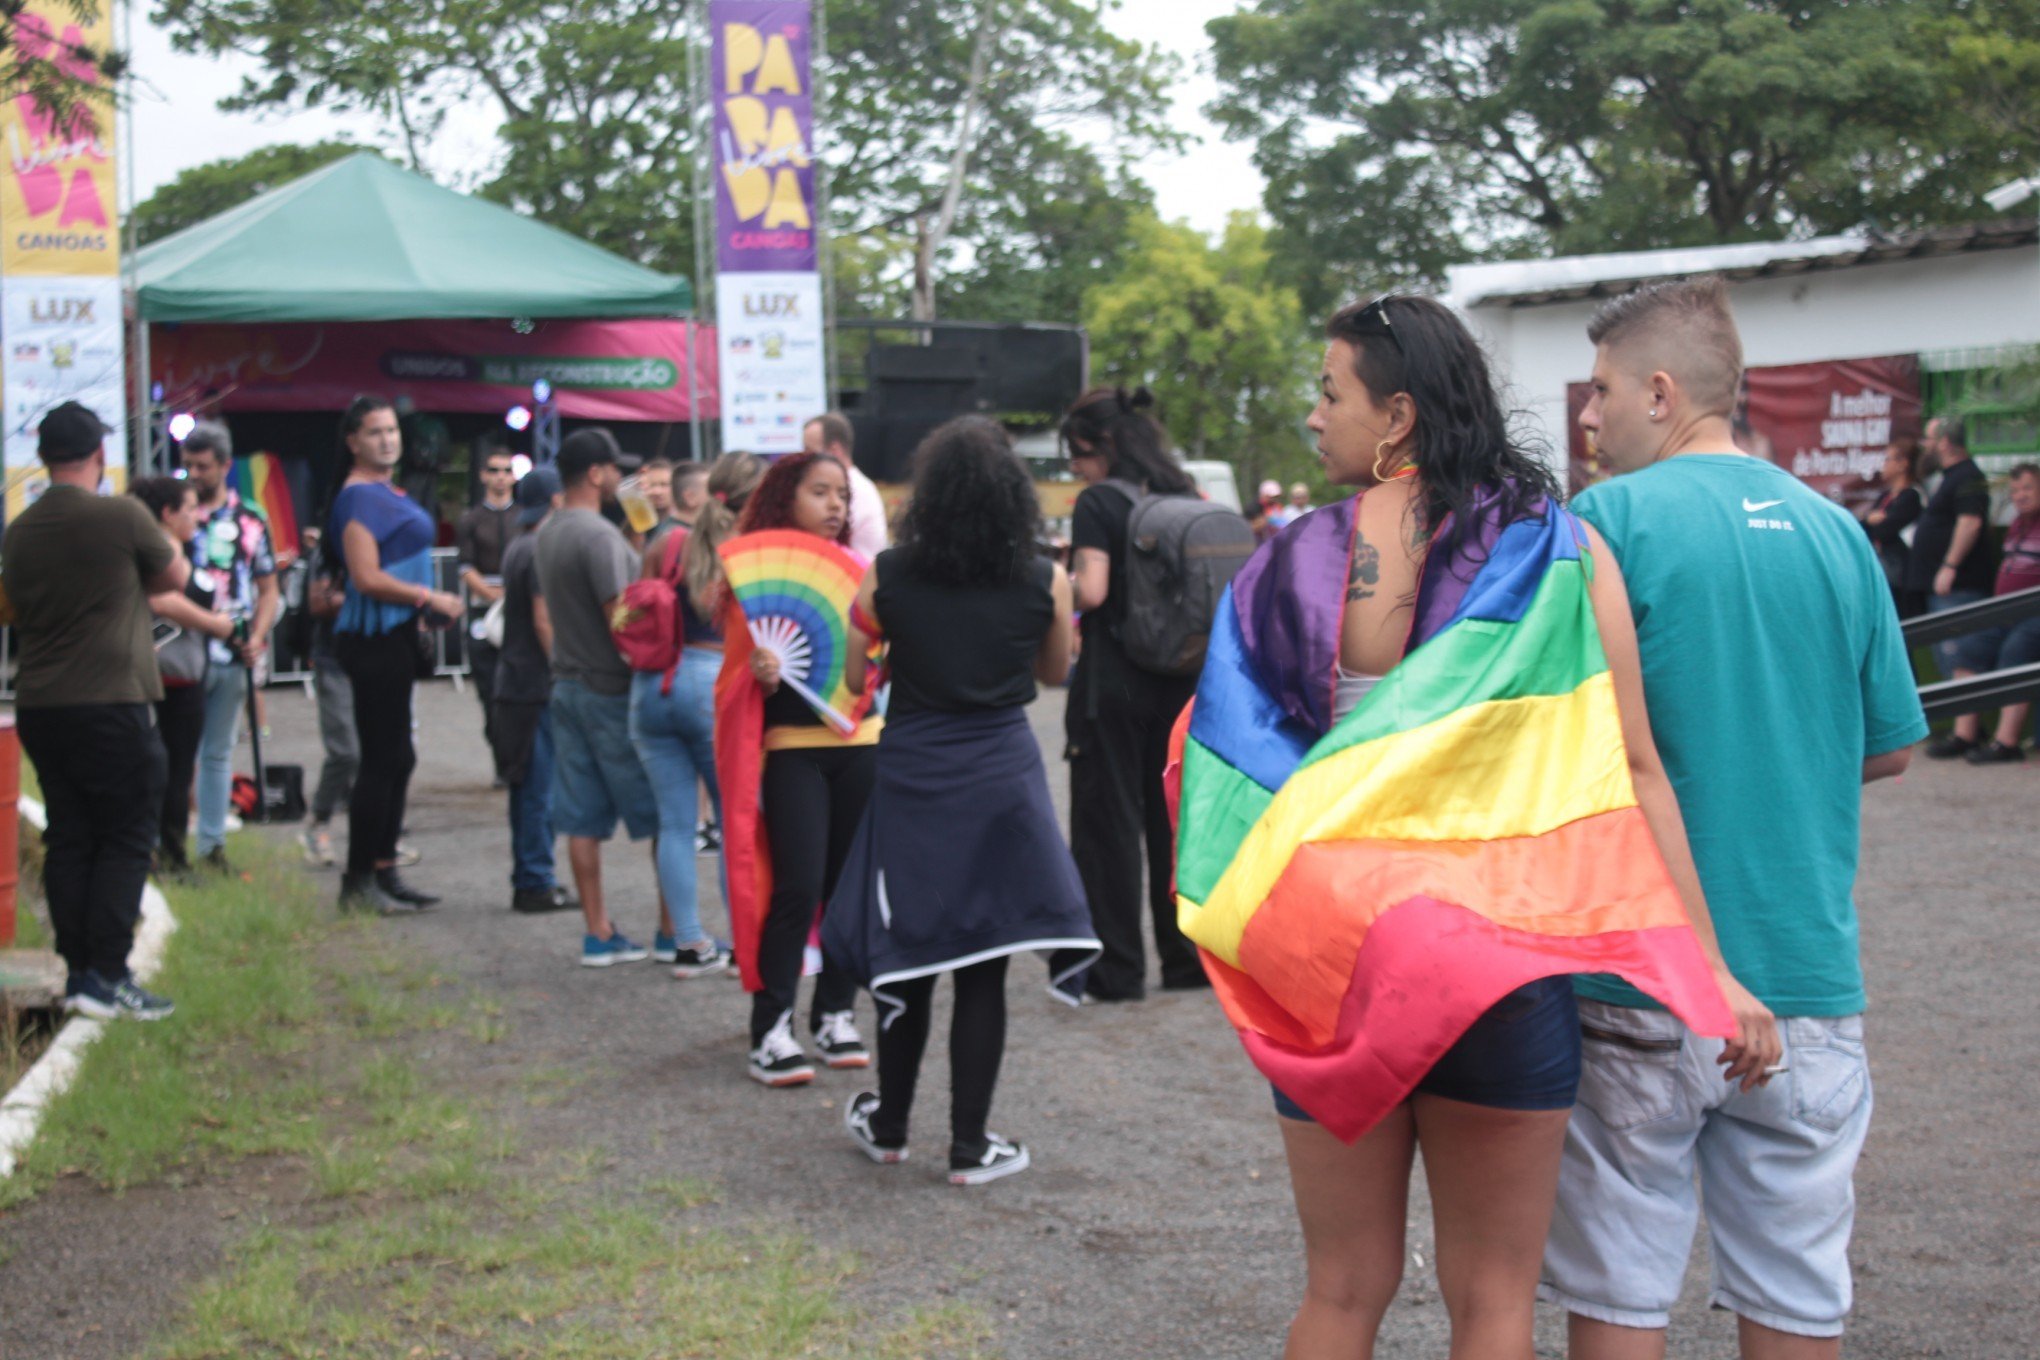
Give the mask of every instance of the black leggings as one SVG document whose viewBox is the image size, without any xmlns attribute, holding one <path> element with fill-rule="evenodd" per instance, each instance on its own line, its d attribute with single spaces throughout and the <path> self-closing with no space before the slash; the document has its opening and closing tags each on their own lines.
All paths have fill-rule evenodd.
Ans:
<svg viewBox="0 0 2040 1360">
<path fill-rule="evenodd" d="M 773 889 L 757 947 L 762 989 L 754 995 L 751 1034 L 753 1046 L 796 1004 L 805 947 L 818 910 L 834 888 L 871 794 L 876 771 L 876 746 L 776 750 L 767 755 L 761 781 L 761 803 L 772 859 Z M 822 1014 L 852 1009 L 856 983 L 840 970 L 825 966 L 815 981 L 812 1028 Z"/>
<path fill-rule="evenodd" d="M 1006 1024 L 1005 979 L 1009 956 L 1001 956 L 954 970 L 955 994 L 950 1035 L 952 1157 L 976 1158 L 986 1146 L 986 1125 L 1003 1054 Z M 871 1120 L 872 1135 L 879 1142 L 892 1147 L 905 1144 L 920 1066 L 929 1035 L 935 975 L 885 985 L 885 991 L 905 1002 L 905 1009 L 880 1030 L 878 1046 L 880 1105 Z"/>
<path fill-rule="evenodd" d="M 167 757 L 168 777 L 160 815 L 159 848 L 168 868 L 187 864 L 186 843 L 196 759 L 205 721 L 205 690 L 202 682 L 182 685 L 165 685 L 165 697 L 155 704 L 157 725 Z"/>
<path fill-rule="evenodd" d="M 342 634 L 335 637 L 335 654 L 350 679 L 360 759 L 351 797 L 347 872 L 351 877 L 369 874 L 379 865 L 393 862 L 404 818 L 408 784 L 416 762 L 412 723 L 412 704 L 417 664 L 415 643 L 407 631 L 377 636 Z"/>
</svg>

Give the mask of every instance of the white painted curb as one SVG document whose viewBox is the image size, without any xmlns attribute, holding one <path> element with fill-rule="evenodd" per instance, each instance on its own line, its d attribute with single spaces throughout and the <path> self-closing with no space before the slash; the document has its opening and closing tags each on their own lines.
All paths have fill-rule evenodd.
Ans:
<svg viewBox="0 0 2040 1360">
<path fill-rule="evenodd" d="M 73 1080 L 86 1050 L 99 1036 L 108 1022 L 75 1016 L 65 1023 L 52 1044 L 0 1103 L 0 1181 L 12 1175 L 19 1158 L 33 1140 L 47 1107 Z M 141 905 L 141 917 L 130 959 L 132 970 L 141 981 L 150 979 L 160 966 L 176 922 L 161 891 L 152 882 L 145 885 Z M 19 816 L 39 830 L 46 828 L 46 811 L 40 802 L 25 795 L 19 799 Z"/>
</svg>

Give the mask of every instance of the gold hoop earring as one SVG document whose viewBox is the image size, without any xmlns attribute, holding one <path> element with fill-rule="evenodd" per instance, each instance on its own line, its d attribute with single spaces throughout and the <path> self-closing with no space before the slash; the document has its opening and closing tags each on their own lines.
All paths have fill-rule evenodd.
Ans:
<svg viewBox="0 0 2040 1360">
<path fill-rule="evenodd" d="M 1388 472 L 1384 472 L 1382 467 L 1383 459 L 1393 452 L 1393 444 L 1385 439 L 1377 443 L 1377 452 L 1373 467 L 1373 474 L 1378 482 L 1386 482 L 1393 474 Z"/>
</svg>

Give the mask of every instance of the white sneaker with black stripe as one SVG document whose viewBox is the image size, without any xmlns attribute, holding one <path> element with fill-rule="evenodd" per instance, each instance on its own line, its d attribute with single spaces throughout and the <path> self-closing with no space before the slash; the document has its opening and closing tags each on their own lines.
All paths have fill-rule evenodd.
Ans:
<svg viewBox="0 0 2040 1360">
<path fill-rule="evenodd" d="M 987 1148 L 976 1158 L 960 1158 L 952 1151 L 948 1180 L 951 1185 L 975 1185 L 985 1183 L 1026 1170 L 1030 1164 L 1030 1156 L 1025 1144 L 1008 1141 L 999 1135 L 987 1132 Z"/>
<path fill-rule="evenodd" d="M 752 1079 L 770 1087 L 787 1087 L 811 1082 L 815 1072 L 792 1032 L 792 1016 L 789 1012 L 782 1015 L 749 1056 L 748 1073 Z"/>
</svg>

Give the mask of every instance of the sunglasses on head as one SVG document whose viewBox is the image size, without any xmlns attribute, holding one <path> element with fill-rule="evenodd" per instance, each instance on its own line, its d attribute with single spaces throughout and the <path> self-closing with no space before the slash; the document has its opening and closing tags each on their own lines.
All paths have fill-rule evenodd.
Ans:
<svg viewBox="0 0 2040 1360">
<path fill-rule="evenodd" d="M 1378 325 L 1382 333 L 1388 337 L 1402 357 L 1408 358 L 1386 308 L 1386 303 L 1399 295 L 1388 293 L 1380 296 L 1371 301 L 1356 314 L 1354 319 L 1357 326 Z"/>
</svg>

